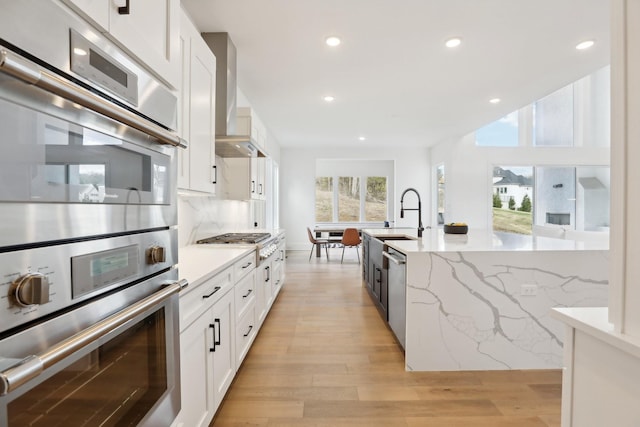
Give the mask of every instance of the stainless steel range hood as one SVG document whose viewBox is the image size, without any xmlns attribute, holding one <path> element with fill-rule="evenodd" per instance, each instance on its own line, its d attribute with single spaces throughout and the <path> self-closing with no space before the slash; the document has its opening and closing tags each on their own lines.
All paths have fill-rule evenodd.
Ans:
<svg viewBox="0 0 640 427">
<path fill-rule="evenodd" d="M 236 69 L 236 49 L 227 32 L 218 33 L 202 33 L 203 38 L 216 57 L 217 70 L 216 75 L 216 116 L 215 120 L 216 132 L 216 155 L 223 157 L 234 157 L 238 158 L 255 157 L 266 157 L 249 135 L 236 135 L 237 86 Z"/>
</svg>

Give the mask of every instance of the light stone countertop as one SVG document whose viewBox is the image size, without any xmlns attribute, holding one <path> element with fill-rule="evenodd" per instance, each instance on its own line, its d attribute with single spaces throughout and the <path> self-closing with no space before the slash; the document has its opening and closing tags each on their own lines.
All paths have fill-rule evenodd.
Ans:
<svg viewBox="0 0 640 427">
<path fill-rule="evenodd" d="M 179 248 L 178 257 L 179 278 L 188 280 L 189 285 L 186 289 L 190 290 L 234 264 L 234 262 L 255 250 L 255 245 L 213 245 L 199 244 Z"/>
<path fill-rule="evenodd" d="M 588 242 L 537 236 L 523 235 L 509 233 L 495 232 L 484 229 L 470 229 L 466 235 L 444 234 L 443 229 L 424 229 L 422 238 L 417 238 L 417 228 L 373 228 L 365 229 L 361 230 L 372 237 L 399 236 L 406 236 L 416 240 L 387 240 L 386 245 L 404 253 L 437 252 L 476 252 L 499 251 L 560 251 L 583 250 L 609 250 L 608 242 Z"/>
</svg>

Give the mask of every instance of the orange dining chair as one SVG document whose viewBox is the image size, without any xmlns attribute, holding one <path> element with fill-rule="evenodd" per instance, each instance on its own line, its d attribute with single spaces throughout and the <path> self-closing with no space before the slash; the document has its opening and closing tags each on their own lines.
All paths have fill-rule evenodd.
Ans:
<svg viewBox="0 0 640 427">
<path fill-rule="evenodd" d="M 358 259 L 358 263 L 360 263 L 359 253 L 358 248 L 361 243 L 361 239 L 358 230 L 355 228 L 346 228 L 344 231 L 341 242 L 343 247 L 341 262 L 342 264 L 344 257 L 344 253 L 345 247 L 355 247 L 357 253 Z"/>
<path fill-rule="evenodd" d="M 328 248 L 329 242 L 327 239 L 319 239 L 315 238 L 312 232 L 309 227 L 307 227 L 308 235 L 308 237 L 312 245 L 311 251 L 309 257 L 309 262 L 315 248 L 317 244 L 320 248 L 324 247 L 326 252 L 327 260 L 329 260 L 328 252 Z"/>
</svg>

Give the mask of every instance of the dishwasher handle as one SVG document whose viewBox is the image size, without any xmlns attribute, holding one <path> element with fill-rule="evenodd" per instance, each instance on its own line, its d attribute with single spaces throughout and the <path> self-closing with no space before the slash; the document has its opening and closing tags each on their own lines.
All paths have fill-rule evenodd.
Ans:
<svg viewBox="0 0 640 427">
<path fill-rule="evenodd" d="M 397 258 L 385 251 L 383 251 L 382 254 L 384 257 L 388 259 L 392 262 L 398 265 L 402 265 L 406 264 L 406 260 Z"/>
</svg>

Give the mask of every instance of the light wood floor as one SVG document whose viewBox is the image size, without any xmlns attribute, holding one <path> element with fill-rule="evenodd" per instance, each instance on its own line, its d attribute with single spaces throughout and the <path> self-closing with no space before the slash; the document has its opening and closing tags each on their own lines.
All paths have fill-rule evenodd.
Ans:
<svg viewBox="0 0 640 427">
<path fill-rule="evenodd" d="M 360 269 L 353 249 L 347 249 L 344 264 L 340 264 L 341 249 L 330 249 L 330 263 L 324 258 L 307 260 L 309 252 L 288 252 L 285 284 L 230 389 L 211 426 L 314 426 L 321 427 L 364 426 L 438 426 L 447 427 L 560 426 L 561 371 L 517 371 L 405 372 L 402 351 L 376 310 L 361 282 Z"/>
</svg>

